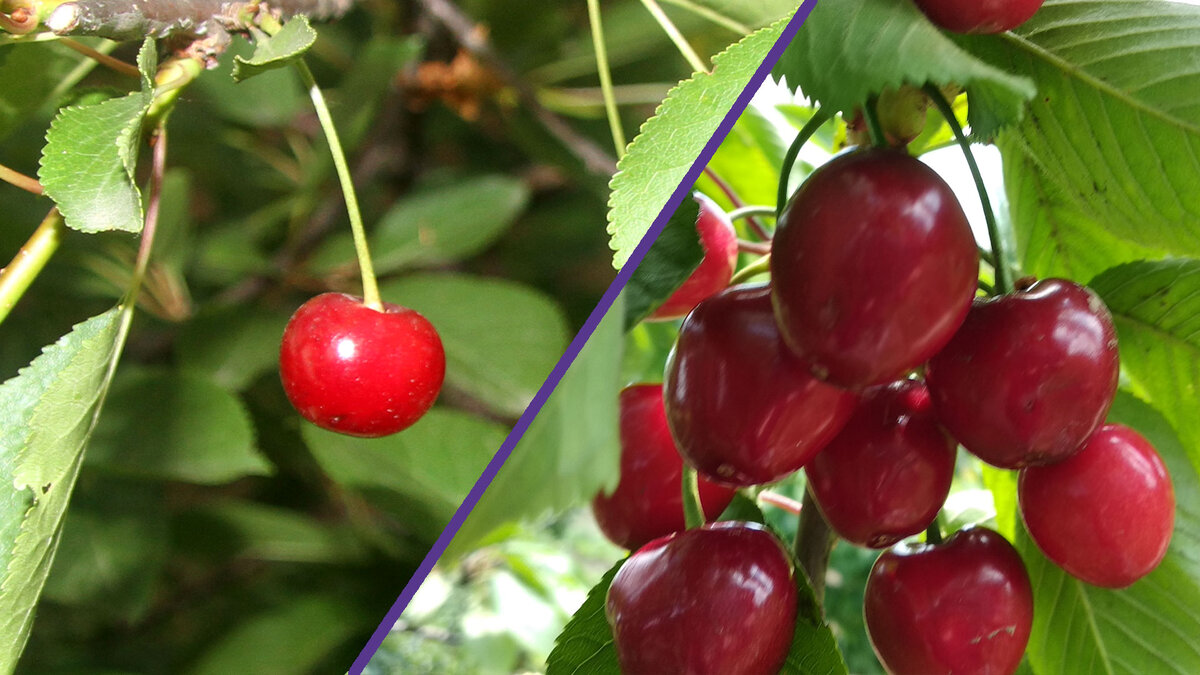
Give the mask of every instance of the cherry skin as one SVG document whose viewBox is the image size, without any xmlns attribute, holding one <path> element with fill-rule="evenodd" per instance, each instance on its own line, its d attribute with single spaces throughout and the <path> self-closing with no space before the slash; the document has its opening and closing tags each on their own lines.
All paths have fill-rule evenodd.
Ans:
<svg viewBox="0 0 1200 675">
<path fill-rule="evenodd" d="M 675 292 L 649 316 L 647 320 L 669 320 L 683 317 L 703 299 L 712 295 L 728 286 L 736 266 L 738 251 L 737 234 L 730 219 L 711 199 L 699 192 L 692 196 L 700 205 L 697 227 L 704 256 L 700 264 Z"/>
<path fill-rule="evenodd" d="M 619 405 L 621 454 L 619 483 L 611 495 L 599 494 L 592 501 L 593 514 L 602 532 L 614 543 L 628 549 L 635 549 L 654 539 L 685 529 L 681 484 L 683 463 L 668 430 L 663 401 L 661 384 L 637 384 L 625 388 L 620 394 Z M 698 478 L 699 495 L 706 518 L 713 521 L 728 506 L 737 492 L 733 489 Z"/>
<path fill-rule="evenodd" d="M 1034 603 L 1029 577 L 1019 554 L 1001 535 L 987 528 L 975 527 L 959 531 L 940 545 L 901 544 L 881 554 L 871 569 L 865 590 L 864 615 L 871 644 L 887 671 L 895 675 L 927 675 L 931 673 L 978 674 L 1008 674 L 1016 671 L 1030 636 Z"/>
<path fill-rule="evenodd" d="M 956 455 L 956 443 L 937 426 L 928 392 L 924 384 L 915 380 L 906 380 L 868 391 L 845 427 L 805 468 L 809 486 L 823 515 L 840 537 L 857 545 L 882 548 L 926 529 L 943 505 L 950 489 Z"/>
<path fill-rule="evenodd" d="M 772 313 L 769 288 L 760 284 L 732 287 L 701 302 L 685 319 L 667 363 L 664 401 L 669 427 L 684 460 L 710 480 L 730 485 L 745 486 L 775 481 L 803 467 L 846 423 L 854 409 L 858 396 L 816 380 L 782 341 Z"/>
<path fill-rule="evenodd" d="M 1060 460 L 1074 453 L 1102 423 L 1114 398 L 1118 377 L 1117 339 L 1110 312 L 1091 290 L 1069 281 L 1049 278 L 1006 296 L 976 300 L 963 326 L 948 345 L 929 362 L 925 375 L 940 422 L 965 448 L 992 465 L 1009 469 Z"/>
<path fill-rule="evenodd" d="M 1122 425 L 1108 424 L 1095 433 L 1080 452 L 1059 463 L 1021 469 L 1018 485 L 1018 497 L 1022 516 L 1032 539 L 1049 559 L 1074 576 L 1093 585 L 1109 588 L 1125 588 L 1152 571 L 1166 554 L 1174 526 L 1174 491 L 1167 469 L 1152 445 L 1136 431 Z"/>
<path fill-rule="evenodd" d="M 816 376 L 840 387 L 857 388 L 894 381 L 924 362 L 947 343 L 966 315 L 977 286 L 978 260 L 975 240 L 961 207 L 948 185 L 928 166 L 899 150 L 867 149 L 842 154 L 817 169 L 794 194 L 782 213 L 772 247 L 771 269 L 775 313 L 786 343 L 809 362 Z"/>
<path fill-rule="evenodd" d="M 795 627 L 797 598 L 790 558 L 773 535 L 752 523 L 719 522 L 654 540 L 630 556 L 614 577 L 606 596 L 606 611 L 622 672 L 631 675 L 705 674 L 710 675 L 770 675 L 778 672 L 787 657 Z"/>
<path fill-rule="evenodd" d="M 918 6 L 932 22 L 949 31 L 966 34 L 987 34 L 1003 32 L 1018 27 L 1032 17 L 1042 5 L 1045 0 L 974 0 L 967 2 L 960 0 L 914 0 Z"/>
<path fill-rule="evenodd" d="M 303 417 L 322 428 L 354 436 L 377 437 L 393 434 L 412 425 L 430 409 L 440 390 L 445 373 L 445 354 L 436 329 L 422 316 L 413 310 L 385 302 L 383 313 L 365 306 L 359 298 L 339 293 L 324 293 L 307 301 L 293 314 L 284 331 L 280 353 L 280 370 L 283 387 L 291 403 Z"/>
</svg>

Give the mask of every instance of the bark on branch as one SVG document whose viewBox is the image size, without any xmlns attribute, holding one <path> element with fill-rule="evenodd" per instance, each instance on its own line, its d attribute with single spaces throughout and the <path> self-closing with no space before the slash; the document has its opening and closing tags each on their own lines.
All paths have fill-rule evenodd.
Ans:
<svg viewBox="0 0 1200 675">
<path fill-rule="evenodd" d="M 141 39 L 148 35 L 162 38 L 174 34 L 186 34 L 200 36 L 217 36 L 243 29 L 242 19 L 259 6 L 268 8 L 282 19 L 301 13 L 318 20 L 337 17 L 347 11 L 355 0 L 273 0 L 268 3 L 255 0 L 68 0 L 57 5 L 44 20 L 45 27 L 60 35 L 87 35 L 119 40 Z"/>
</svg>

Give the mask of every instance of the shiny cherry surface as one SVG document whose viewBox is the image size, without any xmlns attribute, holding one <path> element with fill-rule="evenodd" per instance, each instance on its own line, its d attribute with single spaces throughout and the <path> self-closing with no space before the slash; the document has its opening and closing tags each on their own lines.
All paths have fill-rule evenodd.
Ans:
<svg viewBox="0 0 1200 675">
<path fill-rule="evenodd" d="M 972 0 L 968 2 L 961 0 L 915 0 L 916 4 L 932 22 L 949 31 L 967 34 L 987 34 L 1003 32 L 1018 27 L 1032 17 L 1042 5 L 1045 0 Z"/>
<path fill-rule="evenodd" d="M 881 548 L 922 531 L 931 523 L 944 503 L 950 489 L 956 455 L 956 443 L 938 427 L 927 388 L 920 381 L 906 380 L 868 391 L 845 427 L 805 468 L 809 486 L 823 515 L 840 537 L 857 545 Z"/>
<path fill-rule="evenodd" d="M 925 362 L 950 339 L 969 309 L 977 285 L 978 261 L 975 240 L 962 209 L 948 185 L 928 166 L 899 150 L 866 149 L 843 154 L 815 170 L 789 201 L 781 217 L 772 247 L 773 304 L 786 343 L 810 363 L 815 374 L 835 385 L 856 388 L 893 381 Z"/>
<path fill-rule="evenodd" d="M 750 523 L 720 522 L 655 540 L 632 555 L 618 571 L 607 593 L 606 610 L 622 672 L 628 675 L 773 675 L 781 668 L 789 650 L 795 626 L 797 598 L 789 556 L 775 537 L 761 527 Z"/>
<path fill-rule="evenodd" d="M 637 384 L 625 388 L 620 394 L 619 409 L 621 454 L 619 482 L 612 494 L 599 494 L 592 501 L 593 514 L 601 530 L 611 541 L 627 549 L 635 549 L 654 539 L 685 529 L 681 484 L 683 463 L 667 427 L 661 384 Z M 713 521 L 729 504 L 737 491 L 699 478 L 698 485 L 701 502 L 706 518 Z"/>
<path fill-rule="evenodd" d="M 1033 540 L 1048 558 L 1074 576 L 1093 585 L 1110 588 L 1125 588 L 1152 571 L 1166 554 L 1173 530 L 1175 501 L 1173 487 L 1165 465 L 1152 445 L 1136 431 L 1122 425 L 1107 424 L 1095 433 L 1080 452 L 1059 463 L 1022 469 L 1017 488 L 1022 517 Z"/>
<path fill-rule="evenodd" d="M 1087 288 L 1066 280 L 1047 279 L 1011 294 L 975 302 L 963 326 L 948 345 L 929 362 L 925 375 L 940 422 L 964 447 L 988 463 L 1005 469 L 1060 460 L 1074 453 L 1103 422 L 1114 397 L 1118 375 L 1117 339 L 1111 315 L 1098 296 Z"/>
<path fill-rule="evenodd" d="M 696 192 L 693 197 L 700 205 L 697 227 L 704 256 L 700 264 L 676 291 L 650 315 L 649 320 L 669 320 L 683 317 L 702 300 L 727 287 L 736 267 L 738 251 L 737 234 L 727 214 L 708 197 Z"/>
<path fill-rule="evenodd" d="M 940 546 L 901 544 L 881 554 L 871 570 L 865 590 L 864 611 L 869 638 L 882 664 L 892 675 L 969 674 L 1003 675 L 1015 672 L 1025 650 L 1032 627 L 1033 599 L 1029 577 L 1018 552 L 999 534 L 986 528 L 976 527 L 959 531 Z"/>
<path fill-rule="evenodd" d="M 293 314 L 283 333 L 280 355 L 281 382 L 290 401 L 303 417 L 323 428 L 354 436 L 377 437 L 395 433 L 412 425 L 432 407 L 443 382 L 446 358 L 437 331 L 423 316 L 412 310 L 386 302 L 383 313 L 365 306 L 359 298 L 339 293 L 325 293 L 308 300 Z"/>
<path fill-rule="evenodd" d="M 782 341 L 772 313 L 768 286 L 751 285 L 731 288 L 701 302 L 684 321 L 667 364 L 664 399 L 669 427 L 684 460 L 706 477 L 727 484 L 743 486 L 775 481 L 801 468 L 840 431 L 853 412 L 858 396 L 816 380 Z"/>
</svg>

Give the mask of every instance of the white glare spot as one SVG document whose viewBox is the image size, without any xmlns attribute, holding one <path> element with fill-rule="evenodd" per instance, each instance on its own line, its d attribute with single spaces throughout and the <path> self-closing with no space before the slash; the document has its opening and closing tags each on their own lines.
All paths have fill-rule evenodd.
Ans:
<svg viewBox="0 0 1200 675">
<path fill-rule="evenodd" d="M 342 338 L 337 341 L 336 347 L 337 355 L 340 360 L 349 360 L 354 358 L 356 354 L 356 344 L 354 340 L 350 338 Z"/>
</svg>

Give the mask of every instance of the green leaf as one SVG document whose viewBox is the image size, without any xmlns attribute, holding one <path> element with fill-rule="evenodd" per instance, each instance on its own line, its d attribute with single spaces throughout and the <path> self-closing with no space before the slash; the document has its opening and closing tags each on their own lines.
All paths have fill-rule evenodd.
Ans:
<svg viewBox="0 0 1200 675">
<path fill-rule="evenodd" d="M 123 475 L 165 480 L 175 480 L 201 484 L 221 484 L 249 475 L 266 475 L 271 468 L 256 450 L 253 430 L 248 413 L 237 398 L 210 380 L 195 374 L 124 368 L 114 380 L 104 415 L 96 428 L 86 463 L 88 467 Z"/>
<path fill-rule="evenodd" d="M 304 15 L 297 15 L 290 19 L 275 35 L 257 41 L 255 51 L 249 59 L 236 55 L 233 73 L 234 80 L 240 82 L 267 71 L 287 66 L 293 61 L 302 57 L 316 41 L 317 35 Z"/>
<path fill-rule="evenodd" d="M 287 125 L 301 112 L 308 109 L 311 103 L 295 74 L 286 70 L 265 70 L 251 80 L 235 81 L 232 76 L 236 57 L 251 55 L 254 47 L 243 37 L 235 35 L 228 49 L 235 59 L 223 58 L 216 69 L 203 73 L 196 81 L 192 93 L 198 93 L 212 109 L 208 111 L 235 123 L 252 127 L 279 127 Z M 226 142 L 237 146 L 236 136 Z"/>
<path fill-rule="evenodd" d="M 1011 142 L 1002 146 L 1005 163 L 1017 162 L 1022 153 L 1041 169 L 1039 179 L 1051 184 L 1041 191 L 1055 196 L 1112 237 L 1129 240 L 1150 249 L 1191 256 L 1200 255 L 1200 177 L 1195 168 L 1200 162 L 1200 106 L 1194 94 L 1200 84 L 1200 7 L 1149 0 L 1051 0 L 1015 34 L 992 40 L 972 40 L 965 43 L 974 52 L 1004 69 L 1025 73 L 1037 84 L 1038 92 L 1023 123 L 1009 131 Z"/>
<path fill-rule="evenodd" d="M 95 104 L 64 108 L 52 122 L 42 154 L 39 177 L 47 195 L 57 204 L 67 226 L 85 232 L 116 230 L 136 233 L 141 231 L 143 220 L 141 196 L 134 180 L 143 119 L 153 97 L 152 74 L 156 67 L 155 43 L 149 37 L 143 44 L 138 60 L 143 80 L 143 90 Z"/>
<path fill-rule="evenodd" d="M 5 45 L 0 51 L 0 140 L 5 137 L 51 100 L 57 88 L 70 79 L 71 71 L 85 58 L 59 44 L 50 42 Z"/>
<path fill-rule="evenodd" d="M 973 134 L 987 136 L 1002 124 L 1012 124 L 1021 118 L 1025 102 L 1036 94 L 1031 81 L 995 67 L 967 53 L 925 18 L 913 3 L 890 0 L 861 0 L 854 2 L 819 2 L 773 71 L 823 106 L 847 113 L 866 102 L 870 96 L 906 83 L 920 86 L 929 83 L 940 85 L 955 83 L 966 87 L 971 97 L 970 114 Z"/>
<path fill-rule="evenodd" d="M 479 542 L 505 523 L 528 520 L 589 501 L 602 487 L 615 485 L 619 469 L 618 398 L 621 382 L 619 375 L 622 346 L 623 302 L 619 299 L 608 312 L 499 472 L 452 542 L 444 558 L 451 560 L 473 549 Z"/>
<path fill-rule="evenodd" d="M 610 247 L 615 251 L 614 266 L 620 269 L 641 240 L 683 178 L 781 34 L 788 20 L 782 20 L 745 38 L 713 58 L 712 72 L 698 74 L 672 88 L 652 119 L 646 122 L 618 166 L 619 170 L 612 180 L 608 231 L 611 236 Z"/>
<path fill-rule="evenodd" d="M 523 411 L 563 351 L 566 343 L 566 321 L 560 309 L 544 295 L 527 287 L 507 281 L 446 274 L 420 274 L 381 285 L 381 294 L 385 300 L 415 309 L 432 322 L 440 334 L 447 356 L 447 385 L 476 397 L 502 414 L 516 416 Z"/>
<path fill-rule="evenodd" d="M 1122 369 L 1132 382 L 1136 393 L 1163 413 L 1182 439 L 1194 466 L 1200 467 L 1200 404 L 1200 260 L 1180 259 L 1155 262 L 1136 262 L 1110 269 L 1093 279 L 1089 285 L 1099 294 L 1113 314 L 1118 333 Z"/>
<path fill-rule="evenodd" d="M 627 558 L 623 558 L 604 574 L 599 583 L 590 590 L 586 599 L 567 624 L 556 640 L 556 645 L 546 661 L 546 675 L 619 675 L 621 671 L 618 664 L 611 631 L 605 612 L 606 595 L 611 582 Z"/>
<path fill-rule="evenodd" d="M 477 254 L 499 238 L 527 208 L 530 190 L 522 180 L 496 174 L 460 180 L 449 185 L 419 190 L 396 202 L 370 234 L 370 246 L 376 273 L 387 274 L 415 265 L 430 267 L 456 261 Z M 348 232 L 330 239 L 315 255 L 311 264 L 317 273 L 325 273 L 341 267 L 357 274 L 357 261 L 351 236 Z"/>
<path fill-rule="evenodd" d="M 267 308 L 248 305 L 237 305 L 226 308 L 208 309 L 193 317 L 180 331 L 175 343 L 177 362 L 181 368 L 202 374 L 230 391 L 241 391 L 251 384 L 257 377 L 277 367 L 281 336 L 289 318 L 288 314 Z"/>
<path fill-rule="evenodd" d="M 278 562 L 329 563 L 345 563 L 359 560 L 366 551 L 350 529 L 327 524 L 293 510 L 251 502 L 231 499 L 199 506 L 180 515 L 173 525 L 176 531 L 187 533 L 188 545 L 206 548 L 205 555 Z"/>
<path fill-rule="evenodd" d="M 17 376 L 0 385 L 0 672 L 11 672 L 29 636 L 35 606 L 46 579 L 61 533 L 62 520 L 80 467 L 82 453 L 100 405 L 118 337 L 120 309 L 114 309 L 76 326 L 72 331 L 50 347 Z"/>
<path fill-rule="evenodd" d="M 699 203 L 694 199 L 688 198 L 683 200 L 671 217 L 641 263 L 633 273 L 625 290 L 625 327 L 630 328 L 648 316 L 672 295 L 697 268 L 704 256 L 697 229 L 699 214 Z"/>
</svg>

